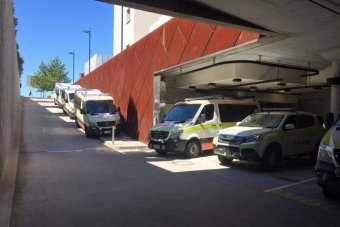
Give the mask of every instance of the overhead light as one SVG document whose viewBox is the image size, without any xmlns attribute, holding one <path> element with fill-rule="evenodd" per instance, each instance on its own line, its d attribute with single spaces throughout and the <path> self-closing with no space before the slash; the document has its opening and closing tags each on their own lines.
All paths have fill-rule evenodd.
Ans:
<svg viewBox="0 0 340 227">
<path fill-rule="evenodd" d="M 187 88 L 192 89 L 196 89 L 196 86 L 190 86 Z"/>
<path fill-rule="evenodd" d="M 286 86 L 286 83 L 282 82 L 277 83 L 277 86 L 281 86 L 282 87 Z"/>
<path fill-rule="evenodd" d="M 242 81 L 242 79 L 240 78 L 234 78 L 232 81 L 235 83 L 241 83 Z"/>
<path fill-rule="evenodd" d="M 212 88 L 216 87 L 216 83 L 209 83 L 208 86 Z"/>
<path fill-rule="evenodd" d="M 256 86 L 253 86 L 249 87 L 249 90 L 255 92 L 253 91 L 257 91 L 257 87 Z"/>
</svg>

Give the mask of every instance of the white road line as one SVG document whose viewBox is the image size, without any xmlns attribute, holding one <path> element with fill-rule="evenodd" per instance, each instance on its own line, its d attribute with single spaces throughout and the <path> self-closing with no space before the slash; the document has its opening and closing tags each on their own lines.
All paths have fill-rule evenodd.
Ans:
<svg viewBox="0 0 340 227">
<path fill-rule="evenodd" d="M 52 153 L 64 153 L 79 152 L 84 152 L 84 150 L 79 149 L 77 150 L 55 150 L 47 151 L 45 152 Z"/>
<path fill-rule="evenodd" d="M 315 177 L 311 178 L 308 179 L 304 180 L 303 180 L 299 182 L 289 184 L 281 186 L 266 190 L 263 192 L 269 193 L 267 192 L 272 192 L 278 190 L 290 187 L 302 184 L 313 181 L 317 180 L 316 179 Z"/>
</svg>

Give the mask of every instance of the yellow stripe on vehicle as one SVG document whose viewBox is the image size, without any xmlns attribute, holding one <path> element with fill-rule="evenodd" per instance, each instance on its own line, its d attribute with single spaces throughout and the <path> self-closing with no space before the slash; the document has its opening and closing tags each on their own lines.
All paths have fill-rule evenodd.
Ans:
<svg viewBox="0 0 340 227">
<path fill-rule="evenodd" d="M 322 139 L 321 142 L 321 143 L 325 145 L 329 145 L 329 143 L 331 136 L 332 132 L 332 128 L 330 129 L 329 129 Z"/>
<path fill-rule="evenodd" d="M 195 131 L 204 130 L 210 129 L 214 127 L 223 127 L 221 128 L 231 127 L 236 125 L 236 122 L 226 122 L 228 123 L 216 124 L 199 125 L 196 125 L 190 128 L 186 129 L 185 129 L 183 133 L 190 133 Z"/>
</svg>

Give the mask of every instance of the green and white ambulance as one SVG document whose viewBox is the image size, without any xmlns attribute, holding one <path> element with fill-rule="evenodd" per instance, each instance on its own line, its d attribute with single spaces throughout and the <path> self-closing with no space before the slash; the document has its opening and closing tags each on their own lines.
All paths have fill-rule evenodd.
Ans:
<svg viewBox="0 0 340 227">
<path fill-rule="evenodd" d="M 63 108 L 63 112 L 68 115 L 71 119 L 74 119 L 75 115 L 74 100 L 75 91 L 78 89 L 81 89 L 81 86 L 77 85 L 72 85 L 66 88 L 67 89 L 62 90 L 62 102 L 64 103 Z"/>
<path fill-rule="evenodd" d="M 207 100 L 193 100 L 187 99 L 186 101 L 175 104 L 160 124 L 156 124 L 150 131 L 149 136 L 149 148 L 154 149 L 158 153 L 162 155 L 171 152 L 184 153 L 186 156 L 191 158 L 196 157 L 204 150 L 211 150 L 213 147 L 212 141 L 220 129 L 233 126 L 239 121 L 250 114 L 258 111 L 258 104 L 252 101 L 241 101 L 217 99 Z"/>
<path fill-rule="evenodd" d="M 74 102 L 75 108 L 75 122 L 77 127 L 83 128 L 87 137 L 97 137 L 104 134 L 108 133 L 108 134 L 112 133 L 112 127 L 115 126 L 115 134 L 119 136 L 121 128 L 119 108 L 116 107 L 113 97 L 103 93 L 99 90 L 95 89 L 80 89 L 75 91 L 75 98 Z"/>
<path fill-rule="evenodd" d="M 52 95 L 54 100 L 54 104 L 58 106 L 60 108 L 64 107 L 63 106 L 62 94 L 62 90 L 66 88 L 72 84 L 66 83 L 56 83 L 54 88 L 53 93 Z"/>
<path fill-rule="evenodd" d="M 325 127 L 329 129 L 322 139 L 319 147 L 317 163 L 315 167 L 315 172 L 318 180 L 318 184 L 322 189 L 324 196 L 328 198 L 333 199 L 340 198 L 340 111 L 334 121 L 334 114 L 327 114 L 325 121 Z"/>
<path fill-rule="evenodd" d="M 321 139 L 325 132 L 324 128 L 322 127 L 323 121 L 322 117 L 311 113 L 292 111 L 270 111 L 252 114 L 246 118 L 236 126 L 221 130 L 214 140 L 214 153 L 217 154 L 219 161 L 223 164 L 230 164 L 235 159 L 259 162 L 262 169 L 269 171 L 274 170 L 284 157 L 291 156 L 298 156 L 308 154 L 315 160 L 317 155 L 318 146 Z"/>
</svg>

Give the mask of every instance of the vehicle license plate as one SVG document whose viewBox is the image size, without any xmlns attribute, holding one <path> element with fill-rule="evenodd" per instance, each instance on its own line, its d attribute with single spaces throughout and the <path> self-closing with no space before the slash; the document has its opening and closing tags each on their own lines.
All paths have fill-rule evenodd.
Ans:
<svg viewBox="0 0 340 227">
<path fill-rule="evenodd" d="M 111 131 L 104 131 L 104 134 L 111 134 Z"/>
<path fill-rule="evenodd" d="M 155 149 L 159 149 L 160 147 L 160 145 L 158 144 L 154 144 L 153 147 Z"/>
</svg>

